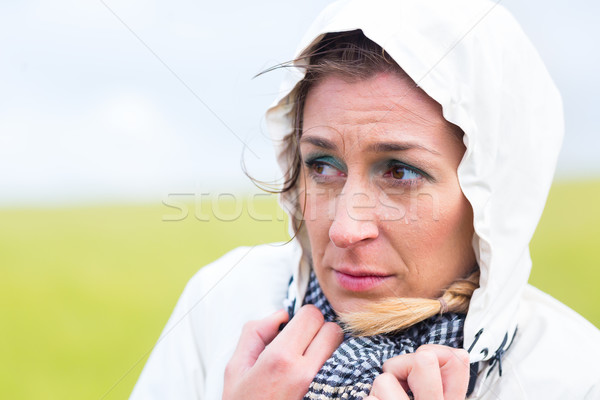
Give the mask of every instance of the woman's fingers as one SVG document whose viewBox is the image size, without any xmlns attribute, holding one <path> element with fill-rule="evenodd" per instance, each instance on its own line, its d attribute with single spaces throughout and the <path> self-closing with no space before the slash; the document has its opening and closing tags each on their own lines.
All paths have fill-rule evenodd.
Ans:
<svg viewBox="0 0 600 400">
<path fill-rule="evenodd" d="M 282 309 L 261 320 L 254 321 L 250 321 L 244 325 L 237 347 L 227 367 L 230 373 L 241 374 L 254 365 L 259 355 L 263 352 L 265 348 L 277 335 L 279 326 L 283 323 L 287 322 L 289 318 L 288 313 Z"/>
<path fill-rule="evenodd" d="M 408 396 L 400 384 L 398 380 L 393 374 L 384 372 L 377 377 L 374 382 L 369 395 L 366 399 L 385 400 L 409 400 Z"/>
<path fill-rule="evenodd" d="M 283 351 L 298 355 L 303 355 L 308 347 L 322 327 L 324 323 L 324 317 L 317 307 L 313 305 L 306 305 L 301 308 L 274 340 L 269 348 L 269 351 L 278 352 Z"/>
<path fill-rule="evenodd" d="M 415 396 L 420 400 L 438 400 L 443 398 L 443 391 L 441 375 L 437 357 L 434 352 L 426 351 L 422 351 L 418 353 L 408 354 L 392 358 L 384 363 L 383 371 L 392 374 L 396 379 L 406 383 Z"/>
<path fill-rule="evenodd" d="M 304 353 L 304 357 L 309 364 L 316 367 L 317 373 L 320 368 L 327 360 L 335 350 L 343 341 L 343 331 L 338 324 L 331 322 L 325 322 Z"/>
<path fill-rule="evenodd" d="M 442 399 L 449 400 L 464 399 L 467 391 L 469 378 L 469 364 L 468 353 L 462 349 L 455 349 L 447 346 L 437 345 L 423 345 L 415 353 L 400 356 L 390 359 L 384 363 L 383 370 L 392 374 L 403 384 L 408 386 L 418 399 Z"/>
<path fill-rule="evenodd" d="M 319 370 L 343 340 L 343 332 L 337 324 L 330 322 L 325 322 L 322 313 L 314 305 L 304 305 L 296 314 L 264 352 L 264 357 L 268 359 L 277 360 L 282 357 L 286 360 L 294 359 L 304 378 L 310 382 Z"/>
<path fill-rule="evenodd" d="M 314 377 L 327 359 L 339 345 L 343 339 L 341 328 L 333 323 L 325 323 L 322 314 L 315 306 L 303 306 L 282 331 L 278 332 L 279 325 L 288 319 L 286 312 L 278 312 L 262 320 L 246 324 L 234 355 L 225 370 L 225 381 L 223 399 L 236 400 L 240 398 L 251 399 L 302 399 Z"/>
<path fill-rule="evenodd" d="M 470 364 L 469 355 L 467 351 L 463 349 L 457 349 L 446 346 L 438 345 L 427 345 L 431 351 L 436 352 L 439 362 L 445 398 L 450 400 L 459 399 L 463 400 L 466 396 L 470 374 Z"/>
</svg>

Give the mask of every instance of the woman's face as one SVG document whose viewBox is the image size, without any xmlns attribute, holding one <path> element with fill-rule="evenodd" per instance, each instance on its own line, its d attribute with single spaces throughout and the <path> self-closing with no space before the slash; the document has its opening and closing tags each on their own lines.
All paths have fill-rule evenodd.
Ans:
<svg viewBox="0 0 600 400">
<path fill-rule="evenodd" d="M 460 189 L 456 171 L 465 149 L 456 127 L 443 119 L 441 106 L 408 79 L 394 73 L 380 73 L 366 80 L 348 81 L 336 76 L 327 77 L 310 89 L 306 99 L 303 117 L 303 131 L 300 141 L 303 169 L 298 183 L 301 191 L 299 198 L 312 251 L 313 265 L 323 291 L 337 312 L 358 311 L 363 303 L 388 297 L 437 297 L 455 280 L 468 274 L 476 264 L 471 244 L 473 231 L 471 206 Z"/>
</svg>

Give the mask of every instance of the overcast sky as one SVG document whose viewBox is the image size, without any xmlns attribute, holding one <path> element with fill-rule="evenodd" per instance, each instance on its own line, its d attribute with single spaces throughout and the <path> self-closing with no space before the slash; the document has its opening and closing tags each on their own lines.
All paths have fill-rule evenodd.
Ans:
<svg viewBox="0 0 600 400">
<path fill-rule="evenodd" d="M 278 71 L 253 79 L 255 74 L 268 67 L 291 58 L 302 34 L 327 1 L 238 1 L 234 2 L 125 0 L 73 0 L 31 1 L 4 1 L 0 3 L 0 205 L 65 204 L 128 200 L 161 201 L 167 194 L 180 192 L 215 193 L 220 190 L 249 190 L 252 186 L 240 170 L 243 142 L 248 145 L 244 157 L 251 172 L 260 179 L 280 178 L 264 128 L 263 114 L 276 93 L 282 72 Z M 598 50 L 600 6 L 595 1 L 505 0 L 500 3 L 513 12 L 539 50 L 562 93 L 565 105 L 567 133 L 559 162 L 559 178 L 600 176 L 600 122 L 597 116 L 600 103 L 600 54 Z"/>
</svg>

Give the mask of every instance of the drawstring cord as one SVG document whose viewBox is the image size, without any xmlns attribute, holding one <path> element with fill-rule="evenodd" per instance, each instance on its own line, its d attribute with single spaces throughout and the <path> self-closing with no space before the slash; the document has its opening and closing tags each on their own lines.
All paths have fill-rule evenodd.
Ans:
<svg viewBox="0 0 600 400">
<path fill-rule="evenodd" d="M 517 332 L 517 327 L 516 327 L 511 339 L 510 343 L 505 347 L 508 340 L 508 333 L 506 333 L 502 343 L 496 351 L 493 356 L 490 360 L 490 368 L 487 374 L 487 377 L 491 373 L 497 363 L 499 370 L 499 376 L 502 377 L 502 358 L 507 350 L 511 347 Z"/>
<path fill-rule="evenodd" d="M 500 346 L 496 351 L 490 360 L 490 368 L 488 372 L 488 377 L 494 368 L 496 364 L 498 364 L 499 370 L 499 375 L 501 378 L 502 374 L 502 358 L 505 352 L 504 346 L 508 340 L 508 334 L 506 333 L 503 340 L 501 345 Z"/>
<path fill-rule="evenodd" d="M 506 333 L 502 343 L 488 362 L 489 362 L 490 367 L 486 375 L 487 378 L 498 363 L 499 375 L 501 377 L 503 372 L 502 365 L 502 358 L 507 350 L 509 349 L 513 342 L 517 332 L 517 328 L 516 327 L 511 340 L 511 342 L 505 347 L 508 340 L 508 333 Z M 470 377 L 468 387 L 467 396 L 471 395 L 474 391 L 478 373 L 479 371 L 479 362 L 475 362 L 470 365 Z M 474 340 L 467 351 L 470 353 L 473 349 L 483 333 L 484 329 L 482 327 L 476 334 Z M 480 352 L 483 353 L 485 358 L 489 352 L 488 348 L 485 348 Z"/>
</svg>

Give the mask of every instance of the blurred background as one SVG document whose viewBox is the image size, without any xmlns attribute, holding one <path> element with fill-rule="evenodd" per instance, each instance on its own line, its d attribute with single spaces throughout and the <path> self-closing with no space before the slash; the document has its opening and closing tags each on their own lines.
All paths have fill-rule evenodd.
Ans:
<svg viewBox="0 0 600 400">
<path fill-rule="evenodd" d="M 0 298 L 3 326 L 0 330 L 0 397 L 18 399 L 127 398 L 185 283 L 198 269 L 234 247 L 288 239 L 287 223 L 274 197 L 258 191 L 244 175 L 239 162 L 243 159 L 250 173 L 263 181 L 280 179 L 262 115 L 277 94 L 281 70 L 252 79 L 260 71 L 291 58 L 304 31 L 327 2 L 310 0 L 299 2 L 273 1 L 233 2 L 126 0 L 1 1 L 0 5 Z M 541 54 L 563 95 L 567 130 L 556 177 L 542 220 L 531 245 L 534 264 L 531 282 L 570 306 L 600 327 L 600 296 L 595 286 L 600 276 L 600 210 L 600 121 L 597 117 L 600 53 L 595 50 L 600 33 L 600 5 L 589 1 L 505 0 L 500 3 L 513 12 Z"/>
</svg>

